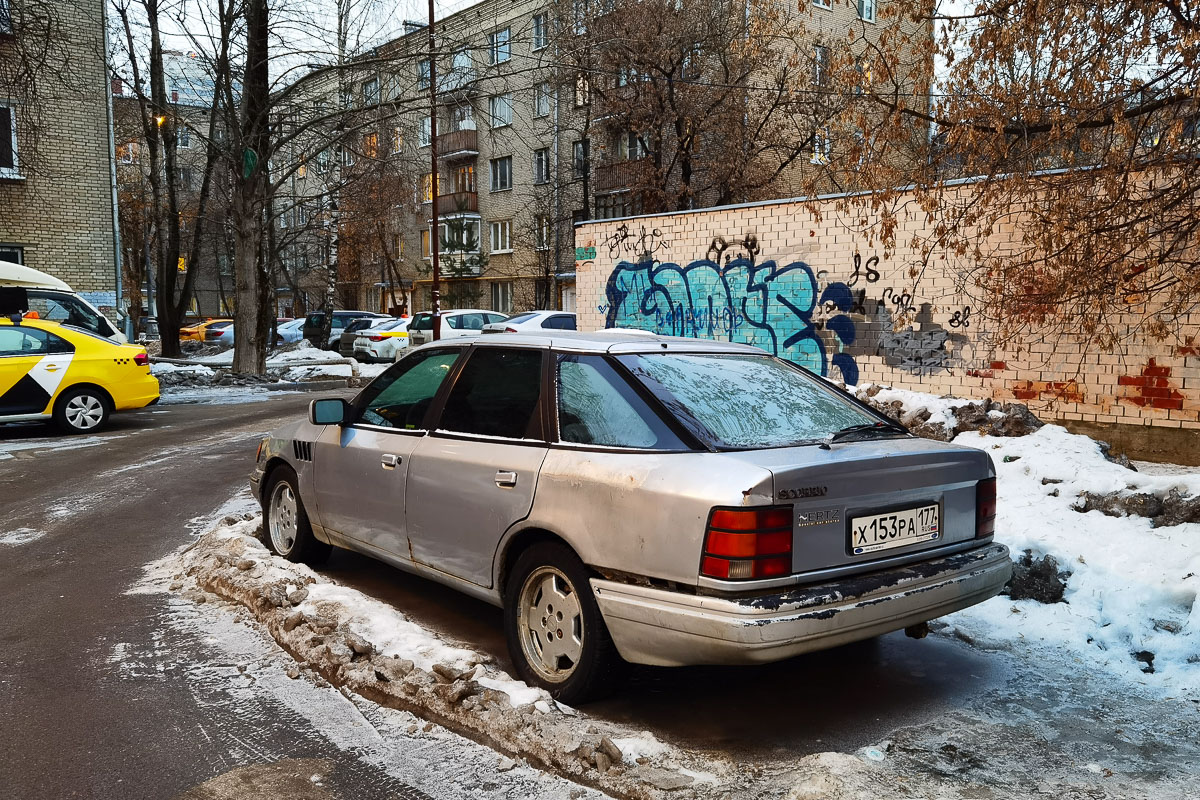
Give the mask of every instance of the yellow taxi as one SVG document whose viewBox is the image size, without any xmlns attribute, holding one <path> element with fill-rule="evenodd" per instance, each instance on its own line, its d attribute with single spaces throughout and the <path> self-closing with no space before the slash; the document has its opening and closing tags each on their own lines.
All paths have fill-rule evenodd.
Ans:
<svg viewBox="0 0 1200 800">
<path fill-rule="evenodd" d="M 215 318 L 213 319 L 208 319 L 198 323 L 180 328 L 179 335 L 180 340 L 193 340 L 202 342 L 206 341 L 208 329 L 213 326 L 222 327 L 233 323 L 233 319 L 223 318 Z"/>
<path fill-rule="evenodd" d="M 117 343 L 81 329 L 44 320 L 14 317 L 0 317 L 0 423 L 51 419 L 67 433 L 91 433 L 103 427 L 112 412 L 145 407 L 159 400 L 159 383 L 150 371 L 149 360 L 144 347 Z"/>
</svg>

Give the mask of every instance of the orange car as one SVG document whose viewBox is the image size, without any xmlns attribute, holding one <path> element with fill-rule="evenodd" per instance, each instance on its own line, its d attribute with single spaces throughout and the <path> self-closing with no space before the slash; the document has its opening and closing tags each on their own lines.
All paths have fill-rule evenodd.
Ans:
<svg viewBox="0 0 1200 800">
<path fill-rule="evenodd" d="M 226 325 L 232 324 L 233 320 L 226 318 L 218 318 L 214 319 L 208 319 L 190 326 L 180 328 L 180 340 L 193 340 L 202 342 L 206 341 L 208 328 L 212 326 L 223 327 Z"/>
</svg>

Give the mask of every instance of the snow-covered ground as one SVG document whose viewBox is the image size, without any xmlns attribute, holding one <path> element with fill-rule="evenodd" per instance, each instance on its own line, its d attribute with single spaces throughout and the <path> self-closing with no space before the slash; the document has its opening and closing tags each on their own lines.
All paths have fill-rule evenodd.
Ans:
<svg viewBox="0 0 1200 800">
<path fill-rule="evenodd" d="M 178 364 L 156 361 L 151 364 L 151 372 L 160 379 L 165 403 L 194 403 L 247 402 L 265 398 L 265 393 L 283 388 L 279 384 L 311 383 L 316 381 L 358 379 L 363 381 L 375 378 L 391 364 L 364 364 L 331 351 L 317 349 L 304 341 L 271 354 L 266 363 L 266 376 L 260 379 L 249 376 L 235 376 L 228 374 L 233 358 L 233 349 L 195 358 L 194 363 Z"/>
</svg>

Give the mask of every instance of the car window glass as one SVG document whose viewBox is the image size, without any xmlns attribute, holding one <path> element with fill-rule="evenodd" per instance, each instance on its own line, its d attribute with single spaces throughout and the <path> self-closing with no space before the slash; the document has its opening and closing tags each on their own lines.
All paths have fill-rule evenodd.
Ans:
<svg viewBox="0 0 1200 800">
<path fill-rule="evenodd" d="M 843 428 L 859 424 L 872 424 L 879 421 L 815 378 L 774 357 L 765 355 L 664 353 L 619 357 L 621 361 L 674 412 L 705 429 L 719 447 L 758 448 L 779 447 L 823 438 Z"/>
<path fill-rule="evenodd" d="M 39 356 L 57 353 L 74 352 L 74 346 L 64 339 L 39 329 L 13 326 L 0 327 L 0 356 Z"/>
<path fill-rule="evenodd" d="M 485 320 L 485 316 L 481 314 L 466 314 L 461 317 L 460 328 L 468 330 L 482 330 Z"/>
<path fill-rule="evenodd" d="M 527 321 L 535 317 L 536 315 L 532 313 L 523 313 L 521 314 L 517 314 L 500 321 L 503 321 L 515 324 Z"/>
<path fill-rule="evenodd" d="M 558 357 L 557 374 L 560 440 L 570 443 L 647 449 L 685 449 L 680 441 L 646 403 L 602 356 L 563 355 Z"/>
<path fill-rule="evenodd" d="M 496 313 L 498 314 L 484 314 L 486 324 L 505 321 L 506 318 L 505 315 Z"/>
<path fill-rule="evenodd" d="M 466 363 L 448 398 L 439 428 L 450 431 L 509 438 L 532 438 L 537 421 L 535 414 L 540 394 L 542 350 L 485 347 L 475 350 Z"/>
<path fill-rule="evenodd" d="M 304 325 L 310 328 L 314 328 L 322 326 L 324 314 L 322 313 L 314 313 L 307 316 Z"/>
<path fill-rule="evenodd" d="M 428 314 L 419 314 L 414 317 L 412 322 L 410 325 L 410 330 L 432 330 L 432 316 Z"/>
<path fill-rule="evenodd" d="M 461 351 L 455 349 L 418 353 L 404 359 L 385 372 L 364 390 L 363 403 L 355 422 L 400 429 L 421 429 L 425 415 L 439 387 L 446 377 Z"/>
<path fill-rule="evenodd" d="M 105 319 L 76 296 L 66 293 L 35 289 L 30 289 L 27 293 L 29 310 L 37 312 L 40 318 L 79 328 L 104 337 L 110 336 L 114 331 Z"/>
<path fill-rule="evenodd" d="M 458 315 L 443 317 L 443 322 L 451 328 L 456 330 L 462 328 L 462 317 Z"/>
</svg>

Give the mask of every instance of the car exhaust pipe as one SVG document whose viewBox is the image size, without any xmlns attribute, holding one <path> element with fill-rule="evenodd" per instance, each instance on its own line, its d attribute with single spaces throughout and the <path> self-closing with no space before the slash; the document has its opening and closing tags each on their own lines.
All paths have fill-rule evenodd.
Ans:
<svg viewBox="0 0 1200 800">
<path fill-rule="evenodd" d="M 915 639 L 923 639 L 929 634 L 930 630 L 928 622 L 922 622 L 905 628 L 904 632 L 907 637 Z"/>
</svg>

